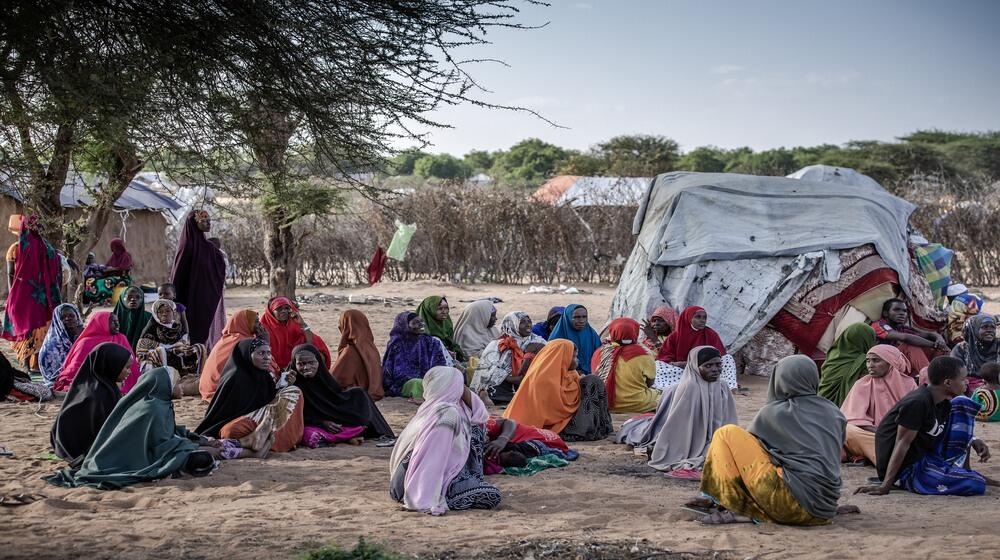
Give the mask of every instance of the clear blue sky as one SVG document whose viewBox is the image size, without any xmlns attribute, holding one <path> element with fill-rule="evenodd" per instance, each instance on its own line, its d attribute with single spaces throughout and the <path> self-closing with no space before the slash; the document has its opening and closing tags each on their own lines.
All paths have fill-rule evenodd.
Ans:
<svg viewBox="0 0 1000 560">
<path fill-rule="evenodd" d="M 521 22 L 550 25 L 540 30 L 490 32 L 491 46 L 462 54 L 500 58 L 511 66 L 478 65 L 472 73 L 491 93 L 480 95 L 484 100 L 533 108 L 568 129 L 556 129 L 529 115 L 466 106 L 439 110 L 432 117 L 455 128 L 432 132 L 430 151 L 461 155 L 473 149 L 502 150 L 525 138 L 536 137 L 568 148 L 583 149 L 619 134 L 661 134 L 677 140 L 684 150 L 707 144 L 730 148 L 747 145 L 755 149 L 872 139 L 885 141 L 918 129 L 935 128 L 964 131 L 1000 130 L 1000 0 L 834 0 L 551 0 L 551 7 L 525 7 Z"/>
</svg>

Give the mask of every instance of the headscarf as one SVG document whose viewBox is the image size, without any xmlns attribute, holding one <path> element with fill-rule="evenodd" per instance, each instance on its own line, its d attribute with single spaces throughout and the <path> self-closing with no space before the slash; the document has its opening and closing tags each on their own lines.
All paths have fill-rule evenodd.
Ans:
<svg viewBox="0 0 1000 560">
<path fill-rule="evenodd" d="M 361 387 L 376 401 L 382 399 L 384 395 L 382 380 L 382 363 L 368 320 L 364 313 L 358 310 L 351 309 L 344 312 L 341 316 L 339 326 L 341 334 L 337 358 L 331 370 L 333 376 L 342 387 Z"/>
<path fill-rule="evenodd" d="M 40 236 L 33 226 L 37 219 L 31 218 L 22 222 L 19 236 L 18 251 L 13 280 L 6 302 L 2 338 L 14 342 L 26 340 L 35 329 L 45 326 L 51 319 L 53 310 L 61 303 L 62 271 L 62 264 L 60 256 L 52 246 Z"/>
<path fill-rule="evenodd" d="M 244 309 L 237 312 L 229 319 L 219 341 L 212 349 L 204 363 L 199 382 L 199 391 L 203 400 L 210 401 L 215 394 L 223 369 L 230 358 L 236 345 L 241 341 L 255 336 L 254 327 L 258 319 L 258 315 L 256 311 L 249 309 Z"/>
<path fill-rule="evenodd" d="M 130 347 L 134 351 L 139 339 L 142 335 L 144 330 L 149 323 L 152 316 L 145 308 L 144 295 L 139 287 L 135 286 L 131 286 L 123 292 L 114 308 L 113 312 L 119 321 L 119 331 L 125 336 L 129 343 Z M 140 307 L 136 309 L 128 309 L 125 304 L 126 295 L 131 291 L 139 291 L 142 298 L 140 301 Z"/>
<path fill-rule="evenodd" d="M 454 339 L 454 328 L 450 317 L 446 317 L 443 321 L 439 321 L 436 317 L 437 310 L 442 300 L 447 301 L 445 297 L 441 296 L 431 296 L 424 299 L 419 305 L 416 311 L 425 322 L 427 333 L 440 339 L 448 351 L 455 353 L 455 359 L 460 362 L 465 362 L 465 357 L 461 347 Z"/>
<path fill-rule="evenodd" d="M 130 270 L 133 266 L 133 260 L 122 239 L 118 238 L 113 238 L 110 243 L 110 247 L 112 254 L 106 264 L 107 267 L 119 270 L 126 271 Z"/>
<path fill-rule="evenodd" d="M 819 373 L 814 361 L 803 355 L 794 355 L 779 360 L 769 381 L 767 400 L 747 429 L 760 441 L 771 456 L 771 462 L 782 469 L 782 479 L 798 503 L 811 515 L 824 519 L 832 519 L 836 514 L 841 488 L 840 456 L 845 437 L 846 420 L 837 406 L 816 394 L 819 383 Z"/>
<path fill-rule="evenodd" d="M 488 344 L 499 337 L 499 331 L 495 326 L 487 327 L 490 318 L 496 313 L 496 309 L 490 300 L 480 300 L 472 303 L 463 310 L 455 327 L 455 339 L 467 357 L 478 356 Z"/>
<path fill-rule="evenodd" d="M 865 375 L 858 380 L 851 389 L 841 407 L 847 423 L 859 426 L 878 426 L 885 414 L 904 396 L 917 387 L 912 377 L 905 373 L 911 368 L 909 362 L 903 353 L 892 345 L 876 345 L 866 354 L 876 356 L 889 364 L 890 370 L 886 375 L 879 377 Z"/>
<path fill-rule="evenodd" d="M 393 436 L 393 432 L 367 393 L 363 388 L 355 387 L 344 390 L 324 364 L 320 353 L 313 345 L 303 344 L 293 349 L 289 370 L 296 373 L 295 385 L 301 389 L 304 398 L 303 417 L 306 425 L 322 427 L 322 422 L 329 421 L 346 426 L 355 426 L 366 427 L 365 437 Z M 295 367 L 295 356 L 301 353 L 311 353 L 319 362 L 316 374 L 312 377 L 303 376 Z"/>
<path fill-rule="evenodd" d="M 500 337 L 487 345 L 480 355 L 470 387 L 476 391 L 485 390 L 498 385 L 507 379 L 507 377 L 520 371 L 524 360 L 524 351 L 529 345 L 536 344 L 546 345 L 546 340 L 532 332 L 523 338 L 518 331 L 522 319 L 529 316 L 526 312 L 516 311 L 505 315 L 500 324 Z"/>
<path fill-rule="evenodd" d="M 217 389 L 202 421 L 195 431 L 205 436 L 218 437 L 220 429 L 233 420 L 256 410 L 270 403 L 277 394 L 275 379 L 268 370 L 258 368 L 253 364 L 251 356 L 252 352 L 266 343 L 260 339 L 250 338 L 238 343 L 224 369 Z"/>
<path fill-rule="evenodd" d="M 579 363 L 579 370 L 585 374 L 591 374 L 591 358 L 601 345 L 600 337 L 589 323 L 580 330 L 575 330 L 572 326 L 572 317 L 575 310 L 582 306 L 575 304 L 570 304 L 564 310 L 562 316 L 550 334 L 549 340 L 562 339 L 569 340 L 576 346 Z"/>
<path fill-rule="evenodd" d="M 992 323 L 995 328 L 996 322 L 993 316 L 985 314 L 979 314 L 968 319 L 963 328 L 963 333 L 965 348 L 965 364 L 970 376 L 979 377 L 979 370 L 987 363 L 1000 361 L 1000 340 L 994 339 L 990 344 L 979 338 L 979 329 L 987 322 Z"/>
<path fill-rule="evenodd" d="M 692 349 L 699 346 L 711 346 L 717 349 L 721 355 L 726 355 L 727 351 L 718 333 L 708 326 L 696 331 L 692 326 L 693 316 L 699 312 L 705 312 L 704 307 L 692 306 L 685 309 L 677 320 L 675 329 L 665 340 L 656 359 L 663 362 L 675 362 L 679 361 L 689 354 Z"/>
<path fill-rule="evenodd" d="M 196 210 L 189 213 L 179 237 L 179 241 L 171 275 L 171 281 L 176 287 L 177 301 L 185 306 L 190 339 L 192 343 L 205 343 L 213 320 L 223 296 L 226 268 L 225 259 L 221 251 L 206 239 L 205 233 L 198 228 L 196 216 L 207 214 L 204 210 Z"/>
<path fill-rule="evenodd" d="M 467 462 L 471 444 L 471 424 L 484 425 L 489 418 L 487 410 L 477 395 L 471 394 L 471 409 L 463 403 L 464 377 L 459 370 L 448 367 L 433 367 L 424 378 L 424 402 L 398 438 L 390 458 L 390 479 L 407 458 L 408 464 L 404 481 L 403 503 L 407 509 L 437 515 L 444 514 L 448 509 L 446 494 L 449 486 Z"/>
<path fill-rule="evenodd" d="M 298 323 L 290 319 L 283 324 L 275 317 L 274 312 L 280 307 L 287 305 L 291 307 L 293 313 L 298 313 L 299 309 L 291 300 L 285 297 L 276 297 L 269 302 L 266 311 L 259 320 L 268 333 L 273 359 L 280 371 L 287 369 L 293 348 L 306 342 L 305 332 Z M 331 355 L 328 347 L 319 335 L 314 332 L 312 336 L 312 344 L 320 351 L 324 358 L 324 364 L 329 368 L 332 362 Z"/>
<path fill-rule="evenodd" d="M 446 365 L 445 350 L 441 341 L 430 335 L 424 334 L 416 335 L 409 330 L 409 322 L 417 314 L 404 311 L 396 317 L 382 361 L 383 385 L 387 396 L 400 396 L 404 384 L 411 379 L 420 379 L 433 367 Z"/>
<path fill-rule="evenodd" d="M 83 320 L 76 306 L 71 304 L 59 304 L 52 313 L 52 321 L 40 348 L 38 361 L 40 371 L 46 384 L 50 386 L 54 384 L 64 363 L 75 338 L 72 338 L 66 329 L 61 315 L 63 311 L 69 309 L 76 315 L 78 321 L 82 327 Z"/>
<path fill-rule="evenodd" d="M 87 357 L 73 383 L 51 428 L 50 441 L 56 455 L 68 461 L 71 467 L 78 467 L 93 443 L 99 431 L 121 397 L 117 382 L 118 375 L 132 357 L 128 349 L 113 343 L 105 343 L 97 346 Z"/>
<path fill-rule="evenodd" d="M 119 489 L 133 484 L 165 478 L 181 470 L 192 452 L 197 450 L 197 444 L 189 438 L 191 434 L 181 426 L 176 426 L 173 405 L 171 401 L 172 380 L 167 368 L 156 368 L 145 373 L 132 391 L 121 399 L 103 425 L 78 471 L 72 472 L 64 470 L 48 480 L 66 486 L 89 486 L 104 489 Z"/>
<path fill-rule="evenodd" d="M 545 321 L 540 322 L 533 325 L 532 332 L 537 335 L 546 340 L 548 340 L 551 333 L 550 322 L 555 316 L 561 316 L 565 309 L 563 306 L 554 306 L 549 311 Z"/>
<path fill-rule="evenodd" d="M 654 317 L 658 317 L 664 321 L 670 326 L 671 332 L 677 329 L 677 324 L 679 317 L 679 315 L 676 310 L 672 307 L 664 305 L 656 308 L 650 316 L 650 320 Z"/>
<path fill-rule="evenodd" d="M 174 344 L 181 341 L 186 335 L 183 324 L 179 319 L 175 302 L 165 299 L 157 299 L 152 306 L 152 321 L 149 322 L 141 334 L 141 338 L 148 338 L 160 344 Z M 157 311 L 163 307 L 167 307 L 173 311 L 174 320 L 168 324 L 162 323 L 157 315 Z"/>
<path fill-rule="evenodd" d="M 91 317 L 80 335 L 70 348 L 63 366 L 58 375 L 53 389 L 57 391 L 68 391 L 74 379 L 87 357 L 98 345 L 108 342 L 115 343 L 132 351 L 127 338 L 120 332 L 114 335 L 110 335 L 110 322 L 111 312 L 96 312 Z M 133 354 L 131 372 L 122 385 L 121 393 L 125 394 L 135 385 L 139 377 L 139 368 Z"/>
<path fill-rule="evenodd" d="M 619 360 L 627 361 L 639 356 L 647 355 L 645 349 L 637 343 L 640 327 L 638 322 L 631 318 L 623 317 L 610 321 L 609 330 L 610 342 L 594 353 L 591 360 L 592 371 L 604 380 L 609 405 L 612 409 L 615 405 L 616 393 L 616 374 Z"/>
<path fill-rule="evenodd" d="M 819 386 L 818 394 L 828 399 L 839 407 L 843 402 L 855 382 L 867 372 L 866 357 L 869 350 L 876 345 L 876 335 L 872 327 L 862 322 L 848 326 L 835 341 L 833 346 L 828 353 L 822 367 L 822 374 Z"/>
<path fill-rule="evenodd" d="M 725 425 L 738 423 L 735 401 L 726 383 L 720 380 L 710 383 L 701 376 L 699 366 L 722 355 L 712 346 L 702 346 L 691 349 L 686 361 L 686 366 L 680 382 L 665 390 L 654 416 L 647 420 L 639 420 L 644 430 L 630 432 L 638 437 L 627 442 L 641 446 L 654 446 L 649 466 L 664 471 L 679 469 L 701 469 L 714 433 L 719 428 Z"/>
<path fill-rule="evenodd" d="M 579 407 L 581 399 L 580 376 L 576 371 L 570 369 L 576 350 L 572 342 L 561 339 L 553 339 L 536 356 L 529 367 L 515 395 L 503 413 L 503 417 L 558 433 L 565 428 Z"/>
</svg>

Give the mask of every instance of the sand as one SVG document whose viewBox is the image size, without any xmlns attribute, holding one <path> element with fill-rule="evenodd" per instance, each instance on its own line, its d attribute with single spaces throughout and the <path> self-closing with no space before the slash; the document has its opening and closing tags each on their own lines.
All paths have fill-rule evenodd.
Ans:
<svg viewBox="0 0 1000 560">
<path fill-rule="evenodd" d="M 897 491 L 883 497 L 857 496 L 852 493 L 875 469 L 844 466 L 843 503 L 858 505 L 863 513 L 838 519 L 829 526 L 806 529 L 767 525 L 701 526 L 679 507 L 697 492 L 696 483 L 670 480 L 649 468 L 626 448 L 607 441 L 577 444 L 581 459 L 569 467 L 526 478 L 502 476 L 489 477 L 504 493 L 499 511 L 453 513 L 439 518 L 403 511 L 387 494 L 389 450 L 368 445 L 296 451 L 262 460 L 229 461 L 210 477 L 170 479 L 113 492 L 56 488 L 39 480 L 64 464 L 37 458 L 49 451 L 49 430 L 59 404 L 0 404 L 0 443 L 15 451 L 16 458 L 0 458 L 0 493 L 40 492 L 48 498 L 24 507 L 0 508 L 0 558 L 291 558 L 309 548 L 328 543 L 352 545 L 360 535 L 406 553 L 438 553 L 452 550 L 456 558 L 484 546 L 494 547 L 529 539 L 561 539 L 608 542 L 647 539 L 655 546 L 675 551 L 724 551 L 731 557 L 895 558 L 992 556 L 1000 545 L 995 527 L 1000 513 L 1000 492 L 992 488 L 983 498 L 922 497 Z M 579 286 L 587 295 L 523 294 L 524 287 L 479 286 L 467 289 L 427 281 L 352 290 L 305 290 L 301 293 L 413 297 L 444 292 L 452 303 L 456 320 L 463 301 L 494 295 L 503 299 L 499 311 L 526 310 L 538 321 L 550 306 L 575 302 L 589 306 L 593 323 L 603 324 L 614 288 L 607 286 Z M 302 312 L 312 328 L 336 348 L 338 315 L 349 305 L 306 305 Z M 764 401 L 766 379 L 741 378 L 750 394 L 737 396 L 740 423 L 745 426 Z M 379 346 L 383 348 L 392 320 L 404 305 L 356 305 L 369 316 Z M 987 475 L 1000 479 L 1000 426 L 977 424 L 977 434 L 992 447 L 997 458 L 980 469 Z M 402 399 L 386 399 L 378 405 L 396 431 L 401 430 L 416 408 Z M 226 294 L 229 313 L 244 307 L 263 308 L 264 291 L 239 289 Z M 177 423 L 196 426 L 207 405 L 191 397 L 176 403 Z M 628 416 L 615 415 L 616 428 Z"/>
</svg>

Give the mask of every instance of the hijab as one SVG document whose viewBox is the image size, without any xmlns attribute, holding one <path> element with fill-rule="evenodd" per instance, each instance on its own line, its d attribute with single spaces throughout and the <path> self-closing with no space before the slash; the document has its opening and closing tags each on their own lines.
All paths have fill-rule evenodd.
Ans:
<svg viewBox="0 0 1000 560">
<path fill-rule="evenodd" d="M 390 396 L 399 396 L 405 383 L 410 380 L 422 378 L 433 367 L 446 365 L 445 350 L 441 341 L 430 335 L 424 334 L 415 334 L 410 331 L 409 323 L 417 314 L 405 311 L 396 316 L 382 361 L 383 384 L 386 394 Z"/>
<path fill-rule="evenodd" d="M 333 376 L 342 387 L 362 387 L 375 401 L 384 398 L 381 357 L 375 344 L 373 335 L 367 318 L 362 311 L 350 309 L 341 314 L 339 327 L 341 334 L 337 358 L 331 370 Z"/>
<path fill-rule="evenodd" d="M 712 346 L 699 346 L 689 352 L 681 381 L 665 390 L 654 416 L 643 424 L 646 428 L 637 434 L 638 438 L 630 444 L 642 446 L 654 445 L 649 466 L 664 471 L 679 469 L 701 469 L 713 435 L 718 428 L 728 424 L 737 424 L 738 420 L 735 401 L 726 383 L 720 380 L 708 382 L 700 374 L 700 365 L 722 355 Z"/>
<path fill-rule="evenodd" d="M 426 325 L 427 333 L 440 339 L 448 351 L 455 353 L 455 359 L 460 362 L 465 362 L 465 356 L 460 345 L 454 339 L 455 333 L 453 324 L 449 316 L 442 321 L 437 319 L 436 314 L 441 301 L 448 301 L 444 296 L 431 296 L 424 299 L 419 305 L 416 311 L 424 321 Z"/>
<path fill-rule="evenodd" d="M 110 335 L 110 321 L 111 313 L 102 311 L 94 313 L 77 339 L 70 348 L 53 388 L 57 391 L 68 391 L 74 379 L 87 357 L 98 345 L 108 342 L 114 343 L 131 350 L 128 339 L 120 332 L 114 335 Z M 122 385 L 121 393 L 126 393 L 135 385 L 139 377 L 139 368 L 133 352 L 133 361 L 131 367 L 131 372 Z"/>
<path fill-rule="evenodd" d="M 132 257 L 128 251 L 123 240 L 119 238 L 113 238 L 110 243 L 110 247 L 112 254 L 106 264 L 107 267 L 119 270 L 126 271 L 130 270 L 133 266 L 133 261 Z"/>
<path fill-rule="evenodd" d="M 220 429 L 233 420 L 256 410 L 270 403 L 277 394 L 275 379 L 268 370 L 258 368 L 253 364 L 251 356 L 252 352 L 267 343 L 259 339 L 253 338 L 238 342 L 222 373 L 218 387 L 202 421 L 195 431 L 205 436 L 218 437 Z"/>
<path fill-rule="evenodd" d="M 650 316 L 650 319 L 657 317 L 666 322 L 669 326 L 672 332 L 677 329 L 677 325 L 679 316 L 676 310 L 669 306 L 664 305 L 656 308 Z"/>
<path fill-rule="evenodd" d="M 910 363 L 901 351 L 892 345 L 875 345 L 867 354 L 876 356 L 889 364 L 890 368 L 887 374 L 881 377 L 876 377 L 869 374 L 862 377 L 853 385 L 842 405 L 841 409 L 848 423 L 859 426 L 878 426 L 885 414 L 904 396 L 917 387 L 912 377 L 905 373 L 910 369 Z"/>
<path fill-rule="evenodd" d="M 224 367 L 229 360 L 237 343 L 241 341 L 255 336 L 254 327 L 258 320 L 258 315 L 256 311 L 249 309 L 244 309 L 237 312 L 229 320 L 222 332 L 222 337 L 212 349 L 205 361 L 199 382 L 199 391 L 203 400 L 211 400 L 215 393 Z"/>
<path fill-rule="evenodd" d="M 448 367 L 433 367 L 424 378 L 424 401 L 397 440 L 390 458 L 390 478 L 407 459 L 403 503 L 407 509 L 437 515 L 444 514 L 448 509 L 446 495 L 449 485 L 458 475 L 466 463 L 470 452 L 472 424 L 483 425 L 489 418 L 487 410 L 477 395 L 471 394 L 471 408 L 462 401 L 464 390 L 464 376 L 459 370 Z"/>
<path fill-rule="evenodd" d="M 50 441 L 56 455 L 68 461 L 71 467 L 79 467 L 102 426 L 122 396 L 117 384 L 117 377 L 133 357 L 128 349 L 113 343 L 104 343 L 97 346 L 86 358 L 73 382 L 51 429 Z"/>
<path fill-rule="evenodd" d="M 289 371 L 296 372 L 295 385 L 301 389 L 304 399 L 303 418 L 306 425 L 321 427 L 323 421 L 330 421 L 347 426 L 367 426 L 372 418 L 374 405 L 364 390 L 359 388 L 343 390 L 324 363 L 320 352 L 313 345 L 303 344 L 293 349 Z M 318 361 L 317 373 L 311 377 L 303 376 L 295 367 L 295 356 L 303 353 L 312 354 Z"/>
<path fill-rule="evenodd" d="M 572 326 L 572 318 L 574 310 L 583 306 L 572 304 L 565 308 L 559 321 L 550 333 L 549 340 L 562 339 L 569 340 L 576 346 L 578 359 L 580 363 L 579 370 L 585 374 L 591 374 L 591 358 L 601 345 L 600 337 L 588 322 L 581 330 L 575 330 Z"/>
<path fill-rule="evenodd" d="M 139 287 L 135 286 L 131 286 L 122 293 L 114 308 L 113 312 L 119 321 L 119 332 L 123 334 L 129 342 L 130 348 L 134 350 L 145 329 L 149 323 L 152 316 L 145 308 L 144 295 Z M 132 291 L 139 291 L 141 299 L 140 307 L 133 309 L 129 309 L 125 304 L 126 295 Z"/>
<path fill-rule="evenodd" d="M 50 482 L 72 487 L 85 485 L 102 489 L 119 489 L 133 484 L 165 478 L 181 470 L 192 452 L 197 450 L 197 444 L 188 437 L 190 433 L 181 426 L 176 426 L 173 406 L 171 399 L 173 382 L 167 368 L 156 368 L 145 373 L 130 393 L 122 398 L 104 423 L 78 471 L 63 471 L 50 478 Z"/>
<path fill-rule="evenodd" d="M 571 341 L 560 339 L 552 339 L 533 359 L 515 395 L 503 413 L 503 417 L 558 433 L 562 431 L 580 406 L 581 398 L 580 375 L 570 367 L 577 351 Z"/>
<path fill-rule="evenodd" d="M 305 332 L 299 324 L 291 319 L 281 323 L 274 314 L 277 309 L 285 305 L 291 306 L 293 313 L 299 313 L 299 308 L 287 297 L 276 297 L 269 301 L 266 311 L 259 320 L 268 333 L 273 358 L 279 370 L 287 369 L 293 348 L 306 342 Z M 312 344 L 320 351 L 324 358 L 324 364 L 329 368 L 333 360 L 326 344 L 318 334 L 312 333 Z"/>
<path fill-rule="evenodd" d="M 717 349 L 721 355 L 726 355 L 726 349 L 717 332 L 707 326 L 699 330 L 695 329 L 692 324 L 695 315 L 699 312 L 705 312 L 704 307 L 692 306 L 685 309 L 677 320 L 675 328 L 665 340 L 656 359 L 663 362 L 675 362 L 690 354 L 691 349 L 700 346 L 711 346 Z"/>
<path fill-rule="evenodd" d="M 519 333 L 520 321 L 529 315 L 525 312 L 515 311 L 504 316 L 500 323 L 500 337 L 487 345 L 480 355 L 472 381 L 470 385 L 475 391 L 484 390 L 499 385 L 514 373 L 520 372 L 524 358 L 524 352 L 527 347 L 533 344 L 546 345 L 546 340 L 533 332 L 523 337 Z"/>
<path fill-rule="evenodd" d="M 1000 361 L 1000 338 L 988 343 L 979 338 L 979 330 L 986 323 L 992 323 L 995 328 L 996 322 L 993 316 L 985 314 L 980 314 L 972 317 L 966 321 L 962 331 L 966 348 L 965 363 L 969 376 L 979 377 L 979 370 L 987 363 Z"/>
<path fill-rule="evenodd" d="M 818 394 L 828 399 L 837 406 L 841 405 L 854 384 L 867 371 L 866 362 L 866 357 L 869 350 L 876 345 L 876 334 L 872 327 L 863 323 L 857 323 L 847 327 L 835 341 L 833 346 L 828 353 L 822 367 L 822 374 L 819 386 Z"/>
<path fill-rule="evenodd" d="M 15 264 L 14 278 L 7 297 L 2 334 L 2 338 L 11 341 L 21 341 L 26 339 L 32 331 L 46 325 L 51 319 L 53 310 L 61 303 L 62 273 L 62 264 L 60 256 L 53 246 L 43 239 L 33 226 L 38 220 L 33 217 L 21 222 L 18 246 L 18 254 Z"/>
<path fill-rule="evenodd" d="M 824 519 L 831 519 L 835 516 L 841 489 L 840 456 L 845 437 L 846 420 L 838 407 L 828 400 L 817 395 L 819 373 L 814 361 L 803 355 L 794 355 L 779 360 L 769 381 L 767 401 L 750 424 L 747 430 L 759 439 L 770 455 L 772 463 L 783 469 L 782 478 L 797 502 L 813 516 Z"/>
<path fill-rule="evenodd" d="M 38 362 L 40 371 L 46 384 L 50 386 L 55 383 L 63 364 L 75 339 L 68 332 L 62 318 L 62 311 L 71 310 L 76 317 L 79 324 L 83 325 L 83 320 L 77 307 L 71 304 L 60 304 L 53 312 L 51 324 L 40 348 Z"/>
<path fill-rule="evenodd" d="M 631 318 L 624 317 L 613 320 L 609 326 L 610 342 L 594 353 L 591 360 L 592 371 L 604 380 L 609 405 L 612 409 L 615 405 L 616 393 L 616 374 L 619 360 L 627 361 L 639 356 L 647 355 L 645 349 L 637 343 L 640 329 L 639 323 Z"/>
<path fill-rule="evenodd" d="M 474 356 L 478 357 L 486 346 L 499 337 L 499 331 L 495 326 L 491 327 L 487 326 L 491 317 L 495 316 L 496 308 L 490 300 L 480 300 L 472 303 L 463 310 L 455 327 L 455 340 L 463 350 L 463 354 L 468 357 Z"/>
<path fill-rule="evenodd" d="M 190 339 L 192 343 L 206 343 L 210 328 L 223 296 L 226 268 L 224 256 L 218 248 L 207 240 L 205 234 L 197 225 L 197 218 L 208 214 L 202 210 L 194 210 L 188 216 L 179 237 L 178 247 L 171 274 L 171 281 L 176 287 L 177 301 L 185 306 Z"/>
<path fill-rule="evenodd" d="M 160 344 L 174 344 L 180 341 L 188 334 L 184 331 L 183 323 L 178 319 L 177 308 L 175 302 L 165 299 L 157 299 L 152 306 L 152 319 L 143 331 L 141 337 L 151 339 Z M 159 318 L 157 311 L 165 307 L 169 308 L 173 313 L 174 320 L 168 324 L 162 322 Z"/>
<path fill-rule="evenodd" d="M 554 306 L 549 311 L 546 320 L 535 324 L 532 329 L 532 332 L 537 335 L 546 340 L 548 339 L 552 329 L 550 326 L 554 317 L 561 316 L 565 309 L 563 306 Z"/>
</svg>

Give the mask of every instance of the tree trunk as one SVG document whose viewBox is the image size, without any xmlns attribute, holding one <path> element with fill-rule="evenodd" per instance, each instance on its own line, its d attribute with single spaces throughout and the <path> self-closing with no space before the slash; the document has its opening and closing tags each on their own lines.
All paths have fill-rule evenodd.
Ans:
<svg viewBox="0 0 1000 560">
<path fill-rule="evenodd" d="M 292 227 L 286 223 L 280 212 L 263 212 L 265 235 L 266 254 L 269 267 L 269 288 L 271 297 L 284 296 L 294 300 L 296 291 L 297 249 L 297 241 L 292 231 Z"/>
</svg>

